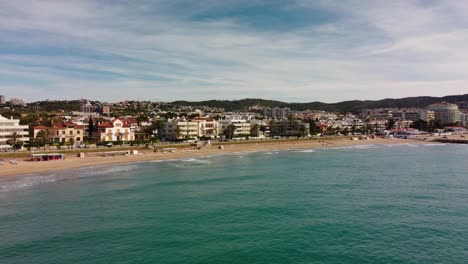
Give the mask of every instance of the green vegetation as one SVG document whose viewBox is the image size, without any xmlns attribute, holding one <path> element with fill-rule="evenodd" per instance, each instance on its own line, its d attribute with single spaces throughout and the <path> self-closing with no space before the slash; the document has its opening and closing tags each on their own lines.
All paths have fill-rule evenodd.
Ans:
<svg viewBox="0 0 468 264">
<path fill-rule="evenodd" d="M 368 100 L 364 101 L 355 100 L 329 104 L 320 102 L 300 103 L 288 103 L 279 101 L 258 99 L 246 99 L 229 101 L 227 100 L 212 100 L 195 102 L 183 101 L 176 101 L 171 103 L 172 105 L 203 106 L 222 108 L 228 111 L 245 110 L 254 105 L 260 105 L 266 107 L 288 107 L 294 110 L 321 110 L 333 112 L 358 112 L 363 109 L 370 108 L 394 108 L 425 107 L 431 104 L 436 103 L 441 101 L 452 102 L 468 101 L 468 94 L 463 95 L 459 95 L 440 97 L 429 97 L 425 96 L 417 97 L 411 97 L 399 99 L 386 99 L 375 101 Z"/>
</svg>

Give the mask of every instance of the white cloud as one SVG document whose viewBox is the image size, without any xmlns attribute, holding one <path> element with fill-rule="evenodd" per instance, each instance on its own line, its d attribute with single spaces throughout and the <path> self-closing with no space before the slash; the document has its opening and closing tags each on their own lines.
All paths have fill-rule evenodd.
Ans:
<svg viewBox="0 0 468 264">
<path fill-rule="evenodd" d="M 0 3 L 0 33 L 7 37 L 0 40 L 0 44 L 14 50 L 9 54 L 0 54 L 0 88 L 11 96 L 21 96 L 29 100 L 40 98 L 67 98 L 86 97 L 113 101 L 128 98 L 142 99 L 155 98 L 164 100 L 187 99 L 192 100 L 257 97 L 297 101 L 333 101 L 356 99 L 373 99 L 422 95 L 442 95 L 468 92 L 468 49 L 465 44 L 468 40 L 467 21 L 461 10 L 468 10 L 468 5 L 455 1 L 447 1 L 424 7 L 416 1 L 357 1 L 320 1 L 320 7 L 332 9 L 340 15 L 335 21 L 280 31 L 249 27 L 237 19 L 226 18 L 197 21 L 188 20 L 190 13 L 170 14 L 167 1 L 155 6 L 144 2 L 138 6 L 101 4 L 93 1 L 12 1 Z M 304 0 L 289 8 L 317 7 L 317 2 Z M 192 13 L 208 9 L 210 2 L 200 2 Z M 28 50 L 37 49 L 47 50 L 32 54 L 16 53 L 16 49 Z"/>
</svg>

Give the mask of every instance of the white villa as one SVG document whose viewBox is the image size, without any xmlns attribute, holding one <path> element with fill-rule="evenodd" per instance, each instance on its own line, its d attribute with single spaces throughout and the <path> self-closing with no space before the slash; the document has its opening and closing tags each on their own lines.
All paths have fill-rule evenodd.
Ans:
<svg viewBox="0 0 468 264">
<path fill-rule="evenodd" d="M 27 125 L 20 125 L 20 120 L 11 118 L 12 119 L 8 119 L 0 115 L 0 149 L 11 148 L 11 146 L 6 142 L 10 139 L 9 136 L 14 132 L 18 133 L 21 137 L 16 140 L 23 142 L 28 142 L 29 140 L 29 136 L 28 138 L 29 133 Z"/>
<path fill-rule="evenodd" d="M 122 141 L 126 142 L 131 141 L 135 141 L 135 132 L 133 131 L 128 123 L 122 120 L 117 118 L 110 121 L 112 122 L 104 123 L 99 125 L 97 134 L 101 142 L 108 141 L 112 142 L 113 141 Z"/>
</svg>

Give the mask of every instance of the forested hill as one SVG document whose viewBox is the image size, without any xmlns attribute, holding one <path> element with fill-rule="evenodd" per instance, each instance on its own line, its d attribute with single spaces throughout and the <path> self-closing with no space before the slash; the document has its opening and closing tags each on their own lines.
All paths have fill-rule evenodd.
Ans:
<svg viewBox="0 0 468 264">
<path fill-rule="evenodd" d="M 358 112 L 363 109 L 368 108 L 400 108 L 421 107 L 425 107 L 431 104 L 443 101 L 455 103 L 456 102 L 468 101 L 468 94 L 462 95 L 454 95 L 442 97 L 430 97 L 426 96 L 416 97 L 410 97 L 398 99 L 386 99 L 373 101 L 371 100 L 361 101 L 357 100 L 351 101 L 346 101 L 335 103 L 312 102 L 308 103 L 288 103 L 279 101 L 258 99 L 226 100 L 213 100 L 193 102 L 185 101 L 177 101 L 170 103 L 176 105 L 199 106 L 207 106 L 211 107 L 222 108 L 228 111 L 247 110 L 249 107 L 257 105 L 268 107 L 288 107 L 294 110 L 304 110 L 308 109 L 313 110 L 322 110 L 334 112 Z"/>
</svg>

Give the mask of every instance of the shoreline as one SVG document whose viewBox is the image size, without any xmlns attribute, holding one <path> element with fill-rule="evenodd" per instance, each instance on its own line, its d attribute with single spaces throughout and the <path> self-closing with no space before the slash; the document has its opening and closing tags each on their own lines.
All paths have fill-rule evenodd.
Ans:
<svg viewBox="0 0 468 264">
<path fill-rule="evenodd" d="M 194 150 L 190 148 L 181 148 L 172 153 L 154 152 L 151 150 L 140 150 L 141 155 L 137 155 L 113 157 L 87 157 L 83 158 L 75 157 L 68 157 L 64 160 L 53 161 L 35 162 L 24 160 L 18 160 L 19 164 L 13 165 L 6 161 L 4 165 L 0 165 L 0 177 L 11 176 L 11 177 L 23 175 L 44 173 L 56 171 L 65 171 L 69 169 L 86 168 L 105 165 L 110 165 L 129 164 L 141 162 L 158 160 L 162 161 L 169 160 L 174 160 L 197 157 L 225 155 L 228 154 L 262 152 L 292 150 L 314 149 L 336 147 L 363 145 L 382 145 L 389 144 L 393 145 L 404 144 L 426 144 L 428 143 L 437 144 L 437 142 L 430 142 L 402 139 L 387 139 L 379 138 L 375 139 L 354 141 L 347 138 L 336 138 L 338 139 L 314 140 L 307 141 L 260 142 L 255 142 L 244 144 L 227 144 L 223 145 L 224 149 L 219 149 L 217 145 L 206 146 L 199 150 Z"/>
</svg>

